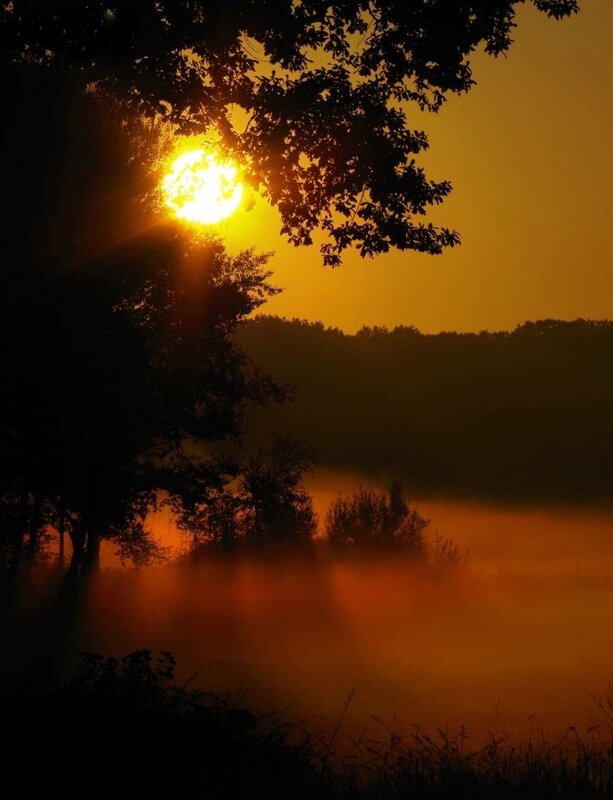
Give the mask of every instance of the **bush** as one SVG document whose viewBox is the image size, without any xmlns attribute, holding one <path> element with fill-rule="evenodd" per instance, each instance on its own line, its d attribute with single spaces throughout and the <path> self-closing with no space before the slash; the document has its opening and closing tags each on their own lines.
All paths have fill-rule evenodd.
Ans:
<svg viewBox="0 0 613 800">
<path fill-rule="evenodd" d="M 63 686 L 18 691 L 2 703 L 3 726 L 6 736 L 0 755 L 3 795 L 8 800 L 46 798 L 123 798 L 155 800 L 202 796 L 213 800 L 268 797 L 286 800 L 289 785 L 295 798 L 314 797 L 317 777 L 311 762 L 311 747 L 304 736 L 294 744 L 289 726 L 280 724 L 274 717 L 259 717 L 238 705 L 228 696 L 191 691 L 174 683 L 174 657 L 165 652 L 155 661 L 149 651 L 138 651 L 120 659 L 84 654 L 73 678 Z"/>
<path fill-rule="evenodd" d="M 393 483 L 388 493 L 381 492 L 361 487 L 347 499 L 340 495 L 331 505 L 326 518 L 326 532 L 328 540 L 333 547 L 344 548 L 348 547 L 382 549 L 398 549 L 416 557 L 425 557 L 427 551 L 424 532 L 430 521 L 422 516 L 416 508 L 410 506 L 399 483 Z"/>
</svg>

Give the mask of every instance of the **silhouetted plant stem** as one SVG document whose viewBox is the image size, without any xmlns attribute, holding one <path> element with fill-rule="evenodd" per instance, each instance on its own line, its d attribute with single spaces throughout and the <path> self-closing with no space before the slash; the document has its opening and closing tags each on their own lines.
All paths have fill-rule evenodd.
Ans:
<svg viewBox="0 0 613 800">
<path fill-rule="evenodd" d="M 100 572 L 100 536 L 96 528 L 92 526 L 87 533 L 86 544 L 83 561 L 83 571 L 89 574 Z"/>
<path fill-rule="evenodd" d="M 86 533 L 83 519 L 81 519 L 75 529 L 69 529 L 69 535 L 71 539 L 72 551 L 71 559 L 67 575 L 69 579 L 75 578 L 78 574 L 80 569 L 84 551 Z"/>
</svg>

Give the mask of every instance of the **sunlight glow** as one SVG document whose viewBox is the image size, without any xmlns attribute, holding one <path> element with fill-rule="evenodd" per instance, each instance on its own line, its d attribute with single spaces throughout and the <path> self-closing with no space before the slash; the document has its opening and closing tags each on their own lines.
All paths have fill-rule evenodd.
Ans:
<svg viewBox="0 0 613 800">
<path fill-rule="evenodd" d="M 219 160 L 215 155 L 202 149 L 195 149 L 181 155 L 174 160 L 168 173 L 163 180 L 161 186 L 166 206 L 171 209 L 175 216 L 188 222 L 203 224 L 215 224 L 228 217 L 237 210 L 243 195 L 243 187 L 238 178 L 238 169 L 232 162 Z"/>
</svg>

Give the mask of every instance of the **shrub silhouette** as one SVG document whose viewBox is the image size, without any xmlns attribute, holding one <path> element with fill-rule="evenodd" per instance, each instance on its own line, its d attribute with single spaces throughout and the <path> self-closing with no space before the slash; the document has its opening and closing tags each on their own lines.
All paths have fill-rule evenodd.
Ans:
<svg viewBox="0 0 613 800">
<path fill-rule="evenodd" d="M 308 742 L 291 743 L 287 728 L 271 717 L 259 717 L 238 705 L 228 696 L 193 691 L 175 684 L 175 660 L 167 651 L 155 659 L 150 651 L 137 651 L 119 659 L 83 653 L 73 678 L 65 686 L 17 693 L 4 703 L 3 718 L 15 735 L 2 755 L 5 798 L 91 797 L 96 798 L 173 798 L 193 796 L 194 788 L 205 798 L 282 797 L 291 784 L 294 797 L 316 796 L 310 788 L 316 778 Z"/>
<path fill-rule="evenodd" d="M 426 547 L 424 532 L 430 521 L 422 516 L 416 508 L 410 506 L 399 483 L 394 482 L 387 493 L 361 487 L 347 499 L 340 495 L 331 505 L 326 518 L 326 533 L 331 546 L 342 548 L 351 547 L 381 549 L 398 549 L 417 557 L 426 557 Z"/>
</svg>

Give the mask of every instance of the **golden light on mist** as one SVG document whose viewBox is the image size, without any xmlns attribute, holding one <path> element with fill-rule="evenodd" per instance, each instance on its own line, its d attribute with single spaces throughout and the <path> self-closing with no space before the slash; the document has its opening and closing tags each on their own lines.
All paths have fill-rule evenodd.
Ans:
<svg viewBox="0 0 613 800">
<path fill-rule="evenodd" d="M 220 159 L 213 153 L 198 148 L 182 154 L 173 161 L 169 171 L 163 179 L 161 187 L 165 203 L 176 217 L 187 222 L 199 224 L 215 224 L 225 219 L 237 210 L 243 195 L 243 187 L 238 177 L 238 168 L 230 161 Z"/>
</svg>

